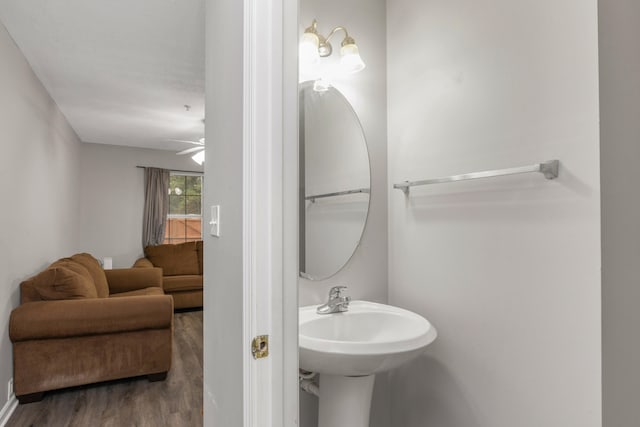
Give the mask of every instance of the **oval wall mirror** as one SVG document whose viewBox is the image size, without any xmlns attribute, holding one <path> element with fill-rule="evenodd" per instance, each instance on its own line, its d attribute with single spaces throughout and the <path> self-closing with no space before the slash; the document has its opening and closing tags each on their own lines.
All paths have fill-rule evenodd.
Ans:
<svg viewBox="0 0 640 427">
<path fill-rule="evenodd" d="M 303 82 L 299 90 L 300 198 L 300 276 L 312 280 L 321 280 L 331 277 L 344 267 L 358 247 L 368 216 L 370 193 L 370 170 L 369 157 L 364 132 L 357 116 L 351 105 L 342 93 L 332 87 L 322 91 L 315 91 L 313 82 Z"/>
</svg>

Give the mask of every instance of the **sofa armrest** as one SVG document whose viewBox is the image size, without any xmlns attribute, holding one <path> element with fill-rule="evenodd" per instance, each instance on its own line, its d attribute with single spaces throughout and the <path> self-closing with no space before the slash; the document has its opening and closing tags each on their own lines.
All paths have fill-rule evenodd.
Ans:
<svg viewBox="0 0 640 427">
<path fill-rule="evenodd" d="M 152 262 L 147 258 L 142 257 L 144 258 L 140 258 L 134 263 L 133 268 L 153 268 L 154 266 Z"/>
<path fill-rule="evenodd" d="M 106 275 L 109 288 L 110 294 L 125 292 L 152 287 L 158 287 L 162 288 L 162 268 L 126 268 L 122 269 L 105 270 Z"/>
<path fill-rule="evenodd" d="M 173 301 L 170 295 L 150 295 L 144 296 L 113 298 L 94 298 L 70 300 L 40 301 L 25 303 L 13 310 L 10 317 L 9 328 L 9 335 L 12 342 L 41 339 L 62 338 L 143 330 L 171 328 L 173 319 Z"/>
</svg>

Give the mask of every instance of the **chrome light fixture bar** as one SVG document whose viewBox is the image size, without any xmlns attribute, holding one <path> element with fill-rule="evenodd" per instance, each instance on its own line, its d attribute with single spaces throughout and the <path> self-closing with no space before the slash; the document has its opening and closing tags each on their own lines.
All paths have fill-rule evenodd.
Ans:
<svg viewBox="0 0 640 427">
<path fill-rule="evenodd" d="M 354 39 L 350 36 L 345 28 L 340 26 L 336 27 L 325 37 L 317 31 L 317 21 L 314 19 L 311 25 L 304 32 L 300 44 L 299 56 L 301 63 L 312 65 L 318 64 L 321 58 L 330 56 L 333 51 L 332 45 L 329 41 L 337 32 L 343 31 L 345 36 L 341 43 L 341 47 L 340 52 L 341 56 L 340 63 L 342 70 L 348 73 L 355 73 L 360 71 L 365 68 L 365 64 L 362 60 L 359 54 L 359 50 Z"/>
</svg>

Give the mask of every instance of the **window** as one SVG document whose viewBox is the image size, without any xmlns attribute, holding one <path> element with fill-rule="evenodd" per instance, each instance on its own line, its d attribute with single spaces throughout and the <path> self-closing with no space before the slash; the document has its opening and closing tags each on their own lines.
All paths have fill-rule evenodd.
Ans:
<svg viewBox="0 0 640 427">
<path fill-rule="evenodd" d="M 180 243 L 202 239 L 202 176 L 196 175 L 184 175 L 172 174 L 170 178 L 169 191 L 169 211 L 165 231 L 165 238 L 163 243 Z"/>
</svg>

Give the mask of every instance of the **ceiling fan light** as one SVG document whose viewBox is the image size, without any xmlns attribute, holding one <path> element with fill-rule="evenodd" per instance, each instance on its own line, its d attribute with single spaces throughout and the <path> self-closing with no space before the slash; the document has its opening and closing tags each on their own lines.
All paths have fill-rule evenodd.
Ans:
<svg viewBox="0 0 640 427">
<path fill-rule="evenodd" d="M 196 152 L 191 158 L 193 160 L 200 165 L 201 165 L 204 163 L 205 159 L 205 151 L 203 150 Z"/>
</svg>

